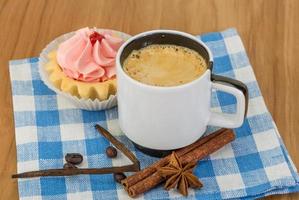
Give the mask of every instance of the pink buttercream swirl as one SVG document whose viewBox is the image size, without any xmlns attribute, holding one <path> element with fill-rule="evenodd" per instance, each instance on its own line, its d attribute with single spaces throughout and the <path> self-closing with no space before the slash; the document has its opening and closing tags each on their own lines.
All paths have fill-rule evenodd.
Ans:
<svg viewBox="0 0 299 200">
<path fill-rule="evenodd" d="M 92 30 L 88 28 L 84 28 L 76 31 L 75 35 L 70 38 L 59 45 L 57 52 L 57 60 L 64 73 L 69 77 L 73 79 L 82 81 L 87 82 L 100 82 L 105 81 L 115 76 L 116 72 L 115 65 L 115 59 L 117 51 L 123 42 L 122 38 L 114 37 L 109 31 L 105 31 L 99 34 Z M 94 38 L 92 43 L 91 40 L 92 34 L 100 35 L 100 38 Z"/>
</svg>

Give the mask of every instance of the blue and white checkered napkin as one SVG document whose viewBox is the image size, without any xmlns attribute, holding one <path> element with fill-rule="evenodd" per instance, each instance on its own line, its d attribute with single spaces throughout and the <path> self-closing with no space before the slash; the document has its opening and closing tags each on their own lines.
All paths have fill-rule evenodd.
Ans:
<svg viewBox="0 0 299 200">
<path fill-rule="evenodd" d="M 299 191 L 299 176 L 280 137 L 274 122 L 266 107 L 262 96 L 239 35 L 235 29 L 229 29 L 222 32 L 210 33 L 197 37 L 208 45 L 214 56 L 214 73 L 234 78 L 244 82 L 248 86 L 250 99 L 249 104 L 248 115 L 242 127 L 234 130 L 237 136 L 235 141 L 200 162 L 195 172 L 205 186 L 199 190 L 191 190 L 188 199 L 251 199 L 274 194 L 279 194 Z M 98 123 L 107 128 L 131 149 L 137 156 L 143 168 L 156 160 L 137 151 L 119 129 L 117 119 L 117 112 L 116 108 L 105 111 L 94 112 L 79 110 L 47 88 L 40 79 L 38 72 L 38 58 L 10 61 L 10 72 L 12 84 L 17 152 L 17 164 L 18 172 L 52 168 L 61 168 L 64 163 L 64 155 L 69 152 L 78 152 L 84 155 L 84 161 L 80 167 L 104 167 L 128 164 L 129 160 L 122 155 L 115 159 L 107 159 L 105 155 L 105 148 L 110 144 L 94 130 L 94 124 Z M 68 177 L 47 177 L 24 179 L 18 181 L 20 199 L 72 199 L 128 199 L 127 195 L 121 186 L 114 182 L 113 177 L 109 175 L 84 175 Z M 213 109 L 225 112 L 233 112 L 235 108 L 235 99 L 226 93 L 218 92 L 213 92 L 212 104 Z M 160 186 L 139 197 L 143 199 L 178 199 L 183 198 L 175 191 L 166 191 Z M 209 131 L 214 130 L 210 126 Z"/>
</svg>

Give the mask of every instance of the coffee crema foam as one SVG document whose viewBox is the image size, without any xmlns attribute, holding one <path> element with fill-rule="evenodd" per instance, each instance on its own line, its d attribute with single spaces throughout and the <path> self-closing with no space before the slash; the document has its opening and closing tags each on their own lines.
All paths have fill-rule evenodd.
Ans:
<svg viewBox="0 0 299 200">
<path fill-rule="evenodd" d="M 195 51 L 185 47 L 175 45 L 161 44 L 147 46 L 141 49 L 132 51 L 130 55 L 125 59 L 123 66 L 124 70 L 129 76 L 138 81 L 149 85 L 160 86 L 164 87 L 181 85 L 192 81 L 196 79 L 204 73 L 207 69 L 207 65 L 204 59 L 200 54 Z"/>
</svg>

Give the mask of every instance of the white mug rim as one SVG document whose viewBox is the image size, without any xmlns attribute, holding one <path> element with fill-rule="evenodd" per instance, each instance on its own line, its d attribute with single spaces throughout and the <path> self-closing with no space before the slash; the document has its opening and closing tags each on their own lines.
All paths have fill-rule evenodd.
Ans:
<svg viewBox="0 0 299 200">
<path fill-rule="evenodd" d="M 126 79 L 135 84 L 141 87 L 158 90 L 180 89 L 182 89 L 191 86 L 202 80 L 207 74 L 207 73 L 211 74 L 210 69 L 207 69 L 202 75 L 195 79 L 190 82 L 184 84 L 172 86 L 156 86 L 143 83 L 136 80 L 131 77 L 124 71 L 122 66 L 120 62 L 120 57 L 124 49 L 128 44 L 137 39 L 145 36 L 157 33 L 167 33 L 180 35 L 188 38 L 191 39 L 199 44 L 204 47 L 207 52 L 209 56 L 209 62 L 213 64 L 213 58 L 212 54 L 210 50 L 203 42 L 192 35 L 184 32 L 173 30 L 162 29 L 158 29 L 156 30 L 152 30 L 140 33 L 134 36 L 133 36 L 126 41 L 122 45 L 119 49 L 116 56 L 116 65 L 117 71 L 123 75 Z"/>
</svg>

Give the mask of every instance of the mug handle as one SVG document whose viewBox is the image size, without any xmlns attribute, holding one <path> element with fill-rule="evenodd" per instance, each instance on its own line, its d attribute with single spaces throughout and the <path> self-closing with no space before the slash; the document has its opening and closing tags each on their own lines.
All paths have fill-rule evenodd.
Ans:
<svg viewBox="0 0 299 200">
<path fill-rule="evenodd" d="M 212 84 L 212 88 L 228 93 L 229 93 L 236 97 L 237 102 L 237 106 L 236 113 L 234 114 L 219 113 L 215 112 L 211 112 L 210 121 L 209 119 L 208 125 L 229 128 L 235 128 L 240 127 L 243 123 L 245 117 L 246 117 L 248 106 L 248 90 L 247 86 L 243 83 L 237 80 L 222 76 L 212 74 L 211 76 Z"/>
</svg>

